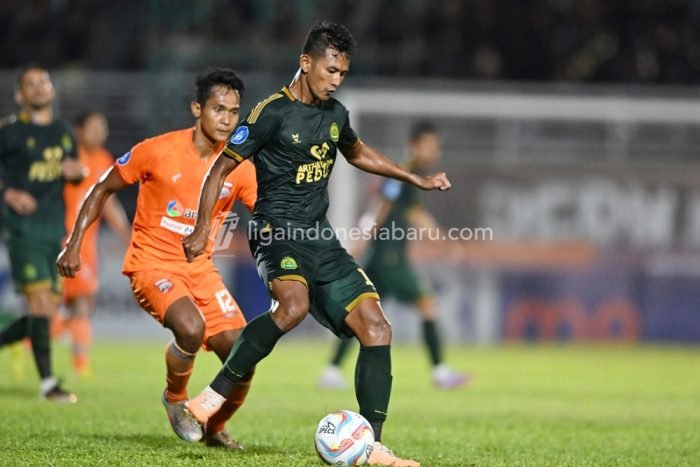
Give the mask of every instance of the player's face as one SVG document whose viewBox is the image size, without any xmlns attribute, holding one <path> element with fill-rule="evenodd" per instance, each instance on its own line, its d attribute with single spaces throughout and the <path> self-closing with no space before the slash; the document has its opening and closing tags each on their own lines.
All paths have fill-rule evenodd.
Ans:
<svg viewBox="0 0 700 467">
<path fill-rule="evenodd" d="M 39 69 L 28 69 L 21 78 L 17 97 L 18 103 L 23 106 L 27 106 L 33 110 L 39 110 L 48 107 L 55 97 L 55 91 L 49 75 L 45 70 Z"/>
<path fill-rule="evenodd" d="M 102 147 L 106 142 L 109 132 L 107 120 L 102 114 L 91 114 L 85 121 L 82 127 L 77 132 L 80 144 L 91 148 L 96 147 Z"/>
<path fill-rule="evenodd" d="M 314 57 L 307 55 L 302 55 L 302 70 L 306 67 L 307 75 L 306 79 L 312 95 L 315 99 L 322 101 L 328 100 L 332 95 L 341 85 L 349 69 L 349 58 L 344 54 L 329 48 L 327 48 L 323 56 Z M 304 57 L 309 58 L 305 64 Z"/>
<path fill-rule="evenodd" d="M 222 142 L 226 141 L 236 126 L 239 120 L 240 97 L 238 91 L 229 88 L 224 86 L 216 86 L 203 106 L 199 110 L 199 116 L 195 110 L 195 106 L 200 107 L 197 103 L 193 104 L 193 112 L 195 116 L 200 119 L 200 126 L 205 135 L 210 139 L 217 142 Z"/>
<path fill-rule="evenodd" d="M 415 164 L 420 168 L 429 168 L 439 161 L 441 154 L 441 148 L 440 139 L 438 135 L 434 133 L 424 133 L 416 140 L 412 142 L 411 146 L 414 156 Z"/>
</svg>

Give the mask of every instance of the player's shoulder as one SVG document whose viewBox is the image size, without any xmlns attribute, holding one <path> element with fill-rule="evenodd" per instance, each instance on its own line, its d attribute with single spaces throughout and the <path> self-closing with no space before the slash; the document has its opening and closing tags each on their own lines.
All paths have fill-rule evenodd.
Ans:
<svg viewBox="0 0 700 467">
<path fill-rule="evenodd" d="M 0 118 L 0 129 L 5 129 L 9 128 L 17 123 L 18 119 L 16 114 L 13 114 Z"/>
<path fill-rule="evenodd" d="M 255 124 L 261 116 L 265 115 L 265 118 L 269 118 L 281 115 L 289 106 L 293 102 L 293 98 L 287 89 L 283 88 L 282 90 L 272 94 L 255 105 L 246 118 L 246 122 L 249 124 Z"/>
<path fill-rule="evenodd" d="M 162 153 L 171 150 L 179 145 L 186 138 L 188 133 L 191 133 L 192 129 L 182 129 L 165 133 L 147 138 L 135 145 L 132 149 L 132 151 Z"/>
<path fill-rule="evenodd" d="M 72 136 L 73 134 L 73 130 L 70 124 L 66 121 L 62 119 L 56 118 L 51 122 L 51 125 L 59 131 L 65 133 L 67 133 Z"/>
</svg>

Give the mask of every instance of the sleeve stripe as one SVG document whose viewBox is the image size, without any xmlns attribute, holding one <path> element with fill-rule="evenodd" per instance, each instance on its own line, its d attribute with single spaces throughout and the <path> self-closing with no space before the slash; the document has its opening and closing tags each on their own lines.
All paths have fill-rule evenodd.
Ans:
<svg viewBox="0 0 700 467">
<path fill-rule="evenodd" d="M 277 99 L 284 97 L 284 94 L 277 93 L 270 96 L 256 105 L 249 115 L 246 120 L 250 124 L 254 124 L 257 120 L 265 106 L 269 103 Z"/>
<path fill-rule="evenodd" d="M 228 146 L 223 149 L 223 153 L 230 158 L 240 163 L 244 161 L 245 159 L 244 157 L 232 150 L 231 150 Z"/>
</svg>

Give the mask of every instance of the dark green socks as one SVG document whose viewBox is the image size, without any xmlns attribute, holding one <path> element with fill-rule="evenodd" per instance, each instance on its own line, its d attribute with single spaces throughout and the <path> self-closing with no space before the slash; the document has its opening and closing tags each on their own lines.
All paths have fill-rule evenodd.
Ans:
<svg viewBox="0 0 700 467">
<path fill-rule="evenodd" d="M 331 365 L 336 366 L 340 366 L 352 344 L 353 339 L 345 337 L 341 337 L 338 342 L 336 349 L 331 361 Z"/>
<path fill-rule="evenodd" d="M 30 316 L 23 316 L 16 320 L 0 333 L 0 346 L 8 345 L 18 341 L 27 336 Z"/>
<path fill-rule="evenodd" d="M 243 379 L 255 366 L 259 362 L 271 352 L 277 342 L 284 334 L 272 319 L 271 313 L 267 312 L 254 319 L 244 329 L 233 347 L 229 356 L 221 370 L 210 385 L 213 390 L 227 398 L 235 383 Z"/>
<path fill-rule="evenodd" d="M 33 353 L 38 372 L 42 380 L 52 376 L 51 361 L 51 348 L 49 324 L 49 318 L 41 316 L 29 316 L 28 335 L 31 341 Z"/>
<path fill-rule="evenodd" d="M 369 421 L 375 433 L 375 441 L 381 441 L 382 423 L 386 420 L 392 384 L 390 345 L 367 347 L 361 346 L 357 362 L 355 374 L 355 390 L 360 409 L 360 413 Z"/>
<path fill-rule="evenodd" d="M 435 320 L 424 320 L 422 325 L 423 331 L 423 337 L 429 353 L 432 365 L 436 366 L 442 363 L 442 351 L 437 331 Z"/>
</svg>

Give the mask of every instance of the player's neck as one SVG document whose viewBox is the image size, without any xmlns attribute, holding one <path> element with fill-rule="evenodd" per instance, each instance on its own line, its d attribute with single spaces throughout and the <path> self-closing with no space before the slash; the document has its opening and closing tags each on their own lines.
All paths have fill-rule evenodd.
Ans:
<svg viewBox="0 0 700 467">
<path fill-rule="evenodd" d="M 196 151 L 201 159 L 208 160 L 215 153 L 218 143 L 207 137 L 201 129 L 198 122 L 194 129 L 193 134 L 192 141 Z"/>
<path fill-rule="evenodd" d="M 43 126 L 48 125 L 53 122 L 53 112 L 51 106 L 48 106 L 40 109 L 36 109 L 25 107 L 20 111 L 24 114 L 29 116 L 29 120 L 34 124 Z"/>
<path fill-rule="evenodd" d="M 321 101 L 314 97 L 310 90 L 304 74 L 299 71 L 294 77 L 292 81 L 288 86 L 289 91 L 296 99 L 305 104 L 310 105 L 316 105 Z"/>
</svg>

